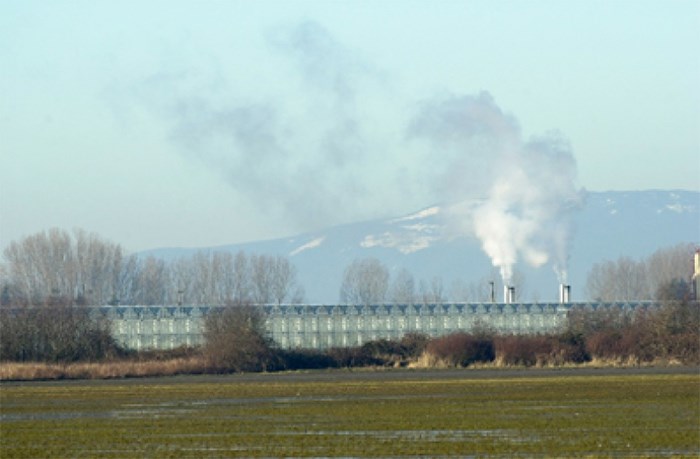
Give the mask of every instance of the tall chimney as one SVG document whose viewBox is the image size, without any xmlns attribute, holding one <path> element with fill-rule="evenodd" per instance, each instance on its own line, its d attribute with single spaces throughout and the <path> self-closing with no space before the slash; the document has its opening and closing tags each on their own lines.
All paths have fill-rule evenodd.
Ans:
<svg viewBox="0 0 700 459">
<path fill-rule="evenodd" d="M 515 301 L 515 287 L 513 286 L 504 285 L 504 303 L 509 304 L 514 303 Z"/>
<path fill-rule="evenodd" d="M 559 287 L 559 302 L 562 303 L 569 303 L 570 301 L 570 297 L 571 287 L 572 286 L 561 283 Z"/>
</svg>

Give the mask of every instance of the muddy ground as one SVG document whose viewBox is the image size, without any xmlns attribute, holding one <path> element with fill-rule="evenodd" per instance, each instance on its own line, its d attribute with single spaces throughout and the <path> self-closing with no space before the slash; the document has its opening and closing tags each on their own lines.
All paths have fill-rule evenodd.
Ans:
<svg viewBox="0 0 700 459">
<path fill-rule="evenodd" d="M 419 381 L 461 379 L 540 378 L 578 376 L 672 375 L 681 374 L 700 375 L 700 366 L 654 366 L 650 367 L 607 367 L 595 368 L 591 367 L 482 369 L 362 369 L 342 369 L 262 373 L 245 373 L 221 375 L 183 375 L 177 376 L 95 380 L 68 380 L 8 382 L 0 382 L 0 388 L 6 386 L 39 384 L 44 385 L 103 385 L 132 383 L 137 385 L 160 384 L 196 383 L 275 382 L 289 382 L 296 383 L 303 382 L 386 381 L 414 380 Z"/>
</svg>

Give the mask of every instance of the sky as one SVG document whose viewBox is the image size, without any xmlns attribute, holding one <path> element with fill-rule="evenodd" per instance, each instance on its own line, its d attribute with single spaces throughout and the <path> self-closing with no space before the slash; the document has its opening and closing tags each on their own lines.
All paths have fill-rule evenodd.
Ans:
<svg viewBox="0 0 700 459">
<path fill-rule="evenodd" d="M 519 144 L 555 140 L 573 158 L 564 165 L 580 190 L 700 189 L 700 1 L 682 1 L 380 1 L 8 1 L 0 3 L 0 246 L 51 227 L 87 229 L 132 251 L 161 247 L 206 247 L 287 236 L 363 219 L 397 216 L 439 203 L 489 194 L 488 179 L 498 167 L 480 128 L 504 122 Z"/>
</svg>

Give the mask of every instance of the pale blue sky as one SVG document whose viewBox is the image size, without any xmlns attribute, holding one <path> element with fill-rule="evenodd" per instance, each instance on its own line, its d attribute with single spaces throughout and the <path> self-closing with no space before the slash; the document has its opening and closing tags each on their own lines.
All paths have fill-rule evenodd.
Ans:
<svg viewBox="0 0 700 459">
<path fill-rule="evenodd" d="M 133 250 L 165 246 L 207 246 L 290 235 L 356 219 L 395 215 L 463 197 L 442 184 L 446 170 L 478 185 L 482 158 L 473 161 L 470 151 L 446 152 L 412 139 L 411 121 L 426 102 L 489 94 L 496 107 L 519 124 L 523 140 L 556 131 L 568 141 L 578 164 L 578 186 L 591 190 L 700 189 L 700 3 L 696 1 L 321 1 L 169 1 L 3 1 L 0 7 L 0 245 L 51 226 L 88 229 Z"/>
</svg>

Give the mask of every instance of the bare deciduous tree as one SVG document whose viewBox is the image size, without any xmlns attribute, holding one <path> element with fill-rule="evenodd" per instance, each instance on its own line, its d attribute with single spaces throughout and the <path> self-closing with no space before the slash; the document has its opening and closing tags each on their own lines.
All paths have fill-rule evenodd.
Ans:
<svg viewBox="0 0 700 459">
<path fill-rule="evenodd" d="M 120 246 L 103 240 L 96 235 L 77 229 L 73 234 L 54 228 L 11 243 L 3 252 L 6 265 L 6 285 L 17 303 L 42 304 L 51 296 L 59 296 L 78 303 L 105 304 L 114 301 L 127 281 L 125 267 L 134 260 L 125 256 Z"/>
<path fill-rule="evenodd" d="M 65 298 L 62 305 L 59 298 L 54 298 L 55 304 L 34 307 L 12 308 L 0 308 L 0 321 L 2 325 L 2 333 L 0 333 L 0 360 L 68 362 L 82 360 L 95 360 L 123 352 L 111 336 L 109 322 L 103 317 L 92 316 L 87 308 L 69 305 L 71 299 Z"/>
<path fill-rule="evenodd" d="M 657 296 L 660 289 L 675 282 L 682 281 L 690 282 L 694 271 L 693 260 L 696 245 L 688 243 L 685 243 L 670 247 L 659 249 L 646 259 L 648 282 L 652 290 L 651 294 Z"/>
<path fill-rule="evenodd" d="M 622 257 L 616 261 L 607 261 L 595 264 L 592 268 L 587 278 L 586 289 L 588 296 L 598 301 L 625 301 L 649 298 L 649 292 L 644 264 L 627 257 Z"/>
<path fill-rule="evenodd" d="M 192 264 L 189 258 L 182 257 L 170 263 L 170 276 L 170 288 L 175 289 L 175 304 L 193 304 L 194 293 L 193 295 L 195 274 Z"/>
<path fill-rule="evenodd" d="M 340 292 L 340 301 L 344 303 L 369 305 L 372 304 L 383 303 L 386 299 L 389 283 L 389 271 L 380 261 L 374 258 L 367 258 L 353 261 L 346 269 L 344 274 Z"/>
<path fill-rule="evenodd" d="M 498 301 L 498 294 L 502 289 L 495 276 L 491 277 L 487 276 L 478 281 L 470 283 L 468 287 L 468 297 L 469 301 L 478 302 L 483 302 Z"/>
<path fill-rule="evenodd" d="M 77 229 L 73 234 L 57 229 L 52 229 L 10 244 L 4 252 L 0 286 L 3 305 L 44 304 L 56 298 L 67 299 L 76 304 L 139 304 L 148 305 L 171 304 L 197 304 L 220 305 L 232 302 L 243 303 L 250 301 L 260 304 L 303 300 L 303 288 L 297 283 L 296 268 L 283 256 L 254 255 L 250 258 L 244 253 L 215 252 L 203 251 L 169 262 L 153 256 L 141 257 L 125 254 L 120 246 L 102 240 L 96 235 Z"/>
<path fill-rule="evenodd" d="M 288 259 L 280 256 L 276 256 L 269 261 L 273 264 L 272 281 L 272 292 L 273 298 L 277 304 L 280 304 L 293 296 L 299 291 L 293 290 L 297 287 L 296 274 L 296 268 L 290 263 Z"/>
<path fill-rule="evenodd" d="M 400 270 L 393 280 L 391 290 L 391 296 L 394 303 L 399 304 L 412 304 L 416 302 L 415 282 L 412 274 L 406 268 Z"/>
<path fill-rule="evenodd" d="M 252 299 L 255 304 L 266 304 L 271 302 L 273 297 L 272 293 L 273 275 L 273 266 L 267 256 L 261 255 L 253 255 L 250 260 L 250 274 Z"/>
<path fill-rule="evenodd" d="M 693 244 L 681 244 L 673 247 L 659 249 L 650 256 L 638 261 L 628 257 L 621 257 L 615 261 L 607 261 L 594 265 L 588 275 L 586 288 L 589 298 L 602 301 L 652 300 L 656 296 L 658 289 L 676 280 L 688 281 L 692 275 L 692 260 L 694 249 Z"/>
<path fill-rule="evenodd" d="M 250 297 L 250 274 L 248 266 L 248 258 L 243 251 L 237 253 L 234 259 L 233 266 L 232 291 L 234 300 L 239 303 L 246 303 Z"/>
<path fill-rule="evenodd" d="M 159 305 L 166 304 L 169 284 L 168 280 L 169 278 L 168 267 L 164 261 L 150 256 L 141 262 L 138 270 L 136 286 L 136 291 L 134 295 L 137 304 L 150 305 Z"/>
<path fill-rule="evenodd" d="M 270 365 L 273 358 L 271 342 L 265 335 L 265 318 L 260 308 L 252 305 L 242 304 L 231 304 L 218 311 L 210 313 L 205 320 L 204 334 L 205 340 L 204 352 L 208 359 L 212 369 L 219 371 L 258 371 L 267 369 Z"/>
<path fill-rule="evenodd" d="M 445 299 L 442 278 L 436 276 L 431 279 L 430 282 L 423 280 L 420 281 L 420 295 L 421 299 L 424 304 L 435 304 L 442 303 Z"/>
</svg>

